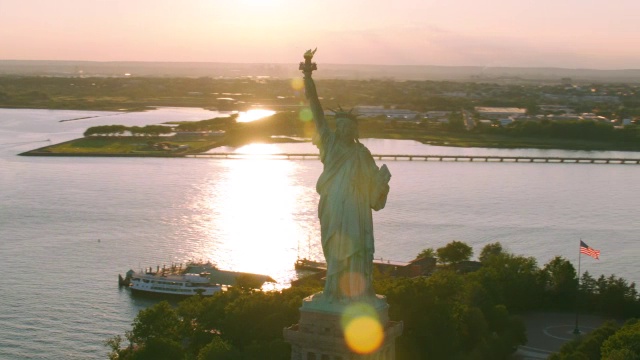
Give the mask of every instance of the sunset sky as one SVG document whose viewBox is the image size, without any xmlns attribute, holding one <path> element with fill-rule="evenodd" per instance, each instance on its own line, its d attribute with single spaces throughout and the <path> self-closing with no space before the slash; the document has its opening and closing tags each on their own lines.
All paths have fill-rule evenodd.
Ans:
<svg viewBox="0 0 640 360">
<path fill-rule="evenodd" d="M 306 49 L 318 46 L 317 62 L 354 64 L 427 65 L 591 68 L 596 69 L 640 69 L 640 0 L 447 0 L 166 0 L 1 0 L 0 5 L 0 60 L 177 61 L 272 63 L 296 63 Z"/>
</svg>

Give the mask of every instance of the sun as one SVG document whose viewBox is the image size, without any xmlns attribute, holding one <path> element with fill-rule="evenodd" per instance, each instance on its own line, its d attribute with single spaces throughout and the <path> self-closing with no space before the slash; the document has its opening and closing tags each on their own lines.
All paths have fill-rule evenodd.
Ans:
<svg viewBox="0 0 640 360">
<path fill-rule="evenodd" d="M 243 6 L 258 7 L 269 7 L 278 6 L 282 4 L 282 0 L 239 0 L 239 4 Z"/>
</svg>

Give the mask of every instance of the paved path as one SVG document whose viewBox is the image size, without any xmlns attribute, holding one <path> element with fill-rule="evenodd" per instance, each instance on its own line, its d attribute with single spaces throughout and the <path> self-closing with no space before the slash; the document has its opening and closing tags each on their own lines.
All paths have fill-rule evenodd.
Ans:
<svg viewBox="0 0 640 360">
<path fill-rule="evenodd" d="M 523 316 L 526 325 L 528 342 L 525 346 L 520 347 L 513 357 L 513 359 L 527 360 L 546 359 L 550 354 L 559 350 L 563 344 L 575 338 L 574 331 L 576 318 L 574 313 L 530 313 Z M 578 326 L 582 336 L 587 334 L 597 328 L 609 318 L 591 315 L 579 315 Z"/>
</svg>

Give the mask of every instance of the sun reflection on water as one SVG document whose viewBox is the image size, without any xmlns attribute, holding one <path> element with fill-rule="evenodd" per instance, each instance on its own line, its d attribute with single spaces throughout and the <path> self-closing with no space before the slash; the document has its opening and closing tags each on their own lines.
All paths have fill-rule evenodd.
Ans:
<svg viewBox="0 0 640 360">
<path fill-rule="evenodd" d="M 225 170 L 213 176 L 201 191 L 201 195 L 194 206 L 202 213 L 197 222 L 203 236 L 207 238 L 193 257 L 212 260 L 222 269 L 268 275 L 280 282 L 287 283 L 296 276 L 293 266 L 298 255 L 299 246 L 304 246 L 306 257 L 308 240 L 317 238 L 319 233 L 317 221 L 308 221 L 311 216 L 315 217 L 317 200 L 315 193 L 310 193 L 308 187 L 298 182 L 296 174 L 305 170 L 302 162 L 255 159 L 221 161 L 216 168 Z M 276 285 L 270 288 L 281 288 Z"/>
<path fill-rule="evenodd" d="M 237 122 L 250 122 L 269 116 L 274 115 L 276 111 L 264 109 L 250 109 L 252 110 L 245 111 L 238 114 Z"/>
<path fill-rule="evenodd" d="M 278 144 L 254 143 L 245 145 L 237 149 L 236 153 L 242 154 L 261 155 L 277 154 L 282 152 Z"/>
</svg>

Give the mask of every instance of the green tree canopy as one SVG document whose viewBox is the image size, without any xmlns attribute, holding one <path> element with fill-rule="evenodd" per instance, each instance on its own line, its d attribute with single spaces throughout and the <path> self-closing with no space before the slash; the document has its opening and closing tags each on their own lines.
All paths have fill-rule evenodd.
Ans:
<svg viewBox="0 0 640 360">
<path fill-rule="evenodd" d="M 546 264 L 540 273 L 543 283 L 546 287 L 547 291 L 547 304 L 556 308 L 569 310 L 574 308 L 577 297 L 578 283 L 576 270 L 571 262 L 560 256 L 556 256 Z"/>
<path fill-rule="evenodd" d="M 417 255 L 415 259 L 426 258 L 436 258 L 437 256 L 436 251 L 432 248 L 427 248 L 425 249 L 424 249 Z"/>
<path fill-rule="evenodd" d="M 640 359 L 640 320 L 636 319 L 632 319 L 626 323 L 623 327 L 610 337 L 606 339 L 602 345 L 602 359 L 608 359 L 635 360 Z"/>
<path fill-rule="evenodd" d="M 145 343 L 151 339 L 155 338 L 178 339 L 179 318 L 176 312 L 167 301 L 162 301 L 156 305 L 140 311 L 134 320 L 131 335 L 132 340 L 138 343 Z"/>
<path fill-rule="evenodd" d="M 448 244 L 436 250 L 437 256 L 439 261 L 444 264 L 455 264 L 464 261 L 469 260 L 473 254 L 473 250 L 470 246 L 463 242 L 457 241 L 453 241 Z"/>
<path fill-rule="evenodd" d="M 482 248 L 481 253 L 479 257 L 479 260 L 484 263 L 490 258 L 490 257 L 499 255 L 503 253 L 503 248 L 500 242 L 494 242 L 496 243 L 491 243 L 486 245 Z"/>
</svg>

